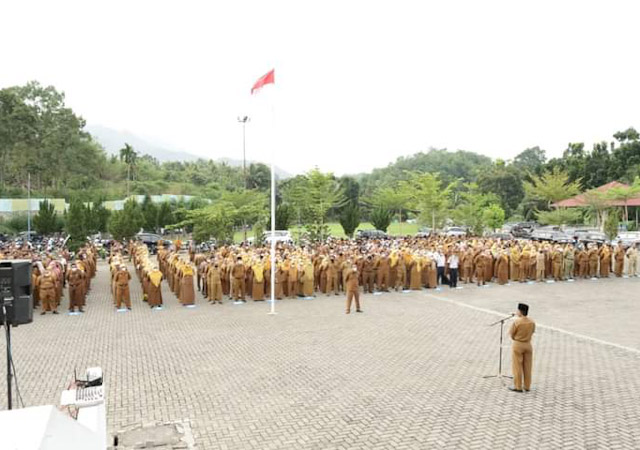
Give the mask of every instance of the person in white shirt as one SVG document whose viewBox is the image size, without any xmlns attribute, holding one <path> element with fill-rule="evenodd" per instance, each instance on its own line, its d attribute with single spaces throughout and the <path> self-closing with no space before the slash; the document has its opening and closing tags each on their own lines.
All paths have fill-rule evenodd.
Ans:
<svg viewBox="0 0 640 450">
<path fill-rule="evenodd" d="M 449 284 L 450 288 L 457 288 L 458 273 L 459 263 L 459 258 L 458 253 L 454 251 L 454 252 L 449 255 L 447 260 L 449 268 Z"/>
<path fill-rule="evenodd" d="M 444 284 L 448 284 L 448 280 L 446 278 L 445 273 L 445 269 L 446 259 L 440 248 L 434 255 L 436 263 L 437 269 L 437 285 Z"/>
</svg>

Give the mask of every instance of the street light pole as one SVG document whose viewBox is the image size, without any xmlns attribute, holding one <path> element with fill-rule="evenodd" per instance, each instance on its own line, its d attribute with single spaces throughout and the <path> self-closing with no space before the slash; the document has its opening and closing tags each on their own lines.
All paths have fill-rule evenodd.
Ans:
<svg viewBox="0 0 640 450">
<path fill-rule="evenodd" d="M 243 173 L 245 189 L 248 189 L 247 183 L 246 162 L 246 123 L 251 119 L 247 116 L 237 117 L 238 123 L 242 123 L 243 137 Z"/>
<path fill-rule="evenodd" d="M 28 174 L 28 187 L 27 185 L 28 193 L 28 212 L 27 231 L 27 242 L 30 242 L 31 238 L 31 182 L 30 171 Z"/>
<path fill-rule="evenodd" d="M 248 189 L 247 177 L 246 166 L 246 123 L 251 120 L 247 115 L 237 118 L 238 122 L 242 124 L 243 138 L 243 165 L 244 189 Z M 243 242 L 247 242 L 247 235 L 246 224 L 243 219 Z"/>
</svg>

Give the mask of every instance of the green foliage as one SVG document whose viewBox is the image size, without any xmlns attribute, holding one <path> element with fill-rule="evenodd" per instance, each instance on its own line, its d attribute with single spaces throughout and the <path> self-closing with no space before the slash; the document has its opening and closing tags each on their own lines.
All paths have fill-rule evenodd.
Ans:
<svg viewBox="0 0 640 450">
<path fill-rule="evenodd" d="M 72 199 L 65 217 L 65 230 L 69 235 L 69 242 L 70 248 L 75 249 L 83 245 L 86 241 L 88 234 L 86 227 L 85 208 L 82 202 L 77 199 Z"/>
<path fill-rule="evenodd" d="M 503 163 L 501 164 L 497 163 L 479 175 L 477 184 L 482 193 L 495 195 L 499 198 L 501 207 L 508 215 L 513 214 L 520 204 L 524 197 L 523 180 L 521 175 L 522 171 L 515 165 L 508 166 Z M 524 159 L 519 163 L 524 166 L 523 168 L 533 174 L 538 168 L 537 163 Z M 519 157 L 528 151 L 534 149 L 530 149 L 518 155 Z"/>
<path fill-rule="evenodd" d="M 235 225 L 248 224 L 253 224 L 259 221 L 264 221 L 269 214 L 268 209 L 268 199 L 266 194 L 255 190 L 236 190 L 238 191 L 226 192 L 221 195 L 220 201 L 227 204 L 230 209 L 230 214 L 234 219 Z"/>
<path fill-rule="evenodd" d="M 481 193 L 477 185 L 473 183 L 465 185 L 465 190 L 460 193 L 461 201 L 452 213 L 457 223 L 469 227 L 475 235 L 482 235 L 486 226 L 493 228 L 499 228 L 504 221 L 505 213 L 500 206 L 498 197 L 492 194 L 485 194 Z M 492 226 L 496 224 L 500 224 L 497 226 Z"/>
<path fill-rule="evenodd" d="M 359 176 L 361 194 L 369 196 L 379 187 L 392 185 L 398 181 L 407 180 L 407 173 L 414 172 L 438 174 L 439 178 L 444 185 L 448 185 L 460 179 L 470 182 L 475 182 L 479 174 L 492 164 L 491 158 L 471 152 L 459 150 L 455 152 L 450 152 L 444 149 L 431 149 L 425 153 L 421 152 L 408 157 L 400 157 L 392 164 L 385 168 L 373 170 L 371 174 Z"/>
<path fill-rule="evenodd" d="M 45 200 L 39 203 L 39 212 L 34 216 L 33 221 L 34 228 L 39 234 L 48 235 L 60 230 L 58 228 L 59 223 L 57 219 L 57 214 L 54 205 Z"/>
<path fill-rule="evenodd" d="M 353 203 L 349 203 L 342 211 L 340 218 L 340 223 L 346 236 L 350 238 L 353 237 L 353 234 L 358 227 L 360 223 L 360 210 L 358 205 Z"/>
<path fill-rule="evenodd" d="M 185 221 L 177 226 L 191 225 L 193 228 L 193 235 L 195 240 L 199 242 L 205 241 L 212 237 L 219 242 L 225 242 L 233 239 L 233 225 L 237 218 L 237 211 L 232 203 L 221 201 L 203 208 L 187 211 Z"/>
<path fill-rule="evenodd" d="M 285 203 L 277 205 L 276 209 L 275 226 L 277 230 L 288 230 L 292 220 L 293 212 L 293 208 Z"/>
<path fill-rule="evenodd" d="M 27 230 L 28 226 L 28 219 L 27 214 L 15 214 L 4 223 L 6 227 L 12 234 L 16 234 Z"/>
<path fill-rule="evenodd" d="M 537 199 L 545 201 L 550 208 L 552 203 L 560 201 L 578 194 L 580 191 L 580 185 L 578 181 L 570 181 L 568 173 L 555 166 L 551 171 L 544 172 L 541 176 L 531 175 L 532 182 L 524 181 L 524 188 L 526 196 L 531 199 Z"/>
<path fill-rule="evenodd" d="M 270 168 L 264 164 L 260 163 L 251 163 L 248 168 L 247 179 L 247 189 L 267 191 L 270 189 L 271 175 Z"/>
<path fill-rule="evenodd" d="M 581 223 L 582 215 L 580 211 L 576 209 L 561 208 L 557 208 L 550 211 L 537 211 L 537 219 L 540 224 L 547 225 L 552 225 L 575 224 Z"/>
<path fill-rule="evenodd" d="M 604 232 L 609 240 L 613 240 L 618 234 L 618 230 L 620 218 L 618 209 L 612 209 L 607 216 L 604 223 Z"/>
<path fill-rule="evenodd" d="M 157 210 L 157 214 L 156 223 L 159 228 L 165 228 L 169 225 L 175 223 L 175 219 L 173 215 L 173 211 L 170 203 L 165 201 L 165 202 L 161 203 Z"/>
<path fill-rule="evenodd" d="M 546 162 L 546 152 L 538 147 L 529 148 L 523 151 L 514 158 L 513 163 L 513 167 L 519 171 L 523 171 L 527 174 L 537 174 L 539 175 Z"/>
<path fill-rule="evenodd" d="M 484 212 L 484 221 L 486 225 L 491 229 L 495 230 L 500 228 L 504 225 L 505 219 L 505 212 L 500 205 L 494 203 L 489 205 L 488 205 Z"/>
<path fill-rule="evenodd" d="M 44 87 L 36 82 L 31 82 L 24 86 L 15 86 L 0 90 L 0 184 L 4 187 L 8 185 L 17 186 L 24 186 L 27 174 L 31 174 L 34 190 L 83 189 L 94 187 L 102 172 L 101 168 L 105 161 L 104 154 L 97 144 L 82 130 L 86 122 L 66 107 L 64 94 L 57 91 L 52 86 Z"/>
<path fill-rule="evenodd" d="M 341 209 L 348 203 L 342 187 L 331 173 L 322 173 L 316 168 L 306 174 L 295 177 L 283 185 L 282 194 L 284 202 L 290 205 L 298 214 L 299 221 L 304 224 L 312 240 L 320 240 L 328 237 L 328 229 L 325 225 L 328 213 L 332 208 Z"/>
<path fill-rule="evenodd" d="M 373 225 L 375 229 L 380 230 L 386 232 L 391 222 L 392 216 L 392 212 L 384 207 L 378 206 L 372 212 L 370 216 L 370 220 Z"/>
<path fill-rule="evenodd" d="M 263 245 L 265 240 L 265 233 L 266 225 L 263 221 L 259 221 L 254 225 L 253 229 L 254 235 L 254 240 L 253 245 L 257 247 L 259 247 Z"/>
<path fill-rule="evenodd" d="M 434 228 L 441 225 L 447 217 L 447 210 L 450 204 L 449 197 L 450 194 L 457 183 L 451 183 L 444 188 L 438 174 L 427 173 L 407 172 L 407 180 L 402 189 L 408 193 L 408 204 L 410 208 L 419 212 L 419 219 L 421 223 L 431 226 Z"/>
<path fill-rule="evenodd" d="M 640 193 L 640 177 L 636 177 L 632 186 L 621 186 L 615 187 L 611 189 L 607 192 L 607 198 L 616 201 L 620 201 L 624 202 L 624 220 L 627 221 L 629 220 L 628 209 L 628 203 L 630 199 L 637 197 Z"/>
<path fill-rule="evenodd" d="M 158 208 L 152 201 L 151 197 L 146 194 L 141 205 L 141 210 L 144 221 L 143 222 L 143 227 L 145 231 L 155 232 L 158 222 Z"/>
<path fill-rule="evenodd" d="M 126 201 L 122 210 L 113 212 L 109 220 L 108 228 L 113 237 L 118 240 L 131 239 L 136 235 L 143 226 L 144 222 L 144 217 L 140 206 L 133 198 Z"/>
<path fill-rule="evenodd" d="M 347 202 L 352 205 L 358 205 L 360 200 L 360 186 L 358 182 L 354 177 L 348 176 L 342 176 L 338 181 L 341 189 Z"/>
</svg>

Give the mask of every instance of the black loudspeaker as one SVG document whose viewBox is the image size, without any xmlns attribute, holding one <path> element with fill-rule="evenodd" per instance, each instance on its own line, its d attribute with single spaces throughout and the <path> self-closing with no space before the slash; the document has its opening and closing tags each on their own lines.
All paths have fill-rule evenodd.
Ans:
<svg viewBox="0 0 640 450">
<path fill-rule="evenodd" d="M 27 260 L 8 260 L 6 261 L 0 261 L 0 323 L 4 323 L 5 319 L 4 314 L 4 309 L 6 309 L 7 316 L 6 321 L 14 326 L 31 323 L 33 320 L 33 300 L 31 288 L 31 262 Z"/>
</svg>

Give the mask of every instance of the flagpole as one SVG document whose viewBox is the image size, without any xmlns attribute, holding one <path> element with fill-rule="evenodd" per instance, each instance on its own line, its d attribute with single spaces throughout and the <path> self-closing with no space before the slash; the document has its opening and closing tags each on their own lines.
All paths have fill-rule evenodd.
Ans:
<svg viewBox="0 0 640 450">
<path fill-rule="evenodd" d="M 275 202 L 276 198 L 275 193 L 275 169 L 274 171 L 275 163 L 275 114 L 273 104 L 271 105 L 272 133 L 271 143 L 272 147 L 271 164 L 271 242 L 270 257 L 271 263 L 270 267 L 271 275 L 270 291 L 271 301 L 271 309 L 268 315 L 276 315 L 275 308 L 275 285 L 276 281 L 275 276 L 276 261 L 275 252 L 276 248 L 275 231 L 275 209 L 276 211 Z"/>
</svg>

